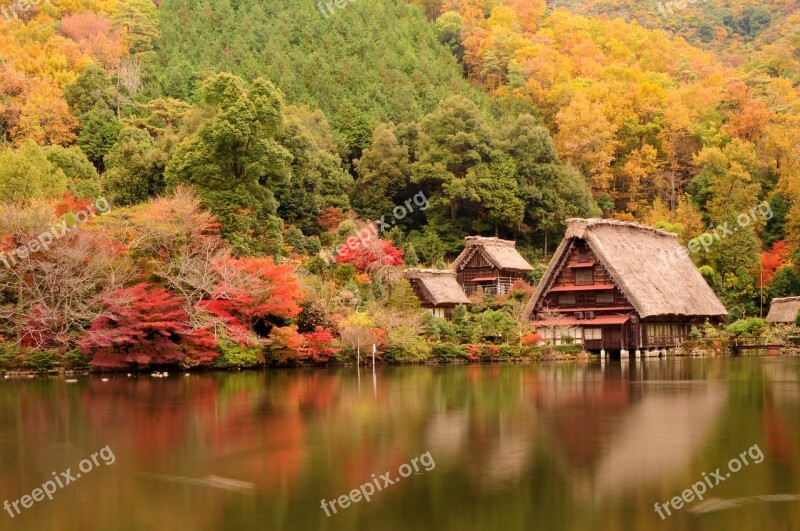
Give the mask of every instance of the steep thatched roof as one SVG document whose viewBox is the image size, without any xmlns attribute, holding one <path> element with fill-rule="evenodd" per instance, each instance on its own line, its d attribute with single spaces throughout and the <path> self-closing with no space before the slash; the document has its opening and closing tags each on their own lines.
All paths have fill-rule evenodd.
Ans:
<svg viewBox="0 0 800 531">
<path fill-rule="evenodd" d="M 788 297 L 786 298 L 777 298 L 772 301 L 771 307 L 766 320 L 772 323 L 794 323 L 800 311 L 800 297 Z"/>
<path fill-rule="evenodd" d="M 465 238 L 466 243 L 466 247 L 456 259 L 453 264 L 453 269 L 457 270 L 463 268 L 468 262 L 475 252 L 482 252 L 487 260 L 499 269 L 507 269 L 519 271 L 531 271 L 533 268 L 519 253 L 515 248 L 515 242 L 492 237 L 469 236 Z"/>
<path fill-rule="evenodd" d="M 455 304 L 467 304 L 470 302 L 464 291 L 457 281 L 456 274 L 453 270 L 420 269 L 405 269 L 404 274 L 406 279 L 415 281 L 425 296 L 428 302 L 435 306 Z"/>
<path fill-rule="evenodd" d="M 551 287 L 557 273 L 567 258 L 567 252 L 575 239 L 584 239 L 642 318 L 663 315 L 690 316 L 726 316 L 727 311 L 703 278 L 674 234 L 631 222 L 596 219 L 570 219 L 565 237 L 552 259 L 527 309 L 527 316 L 531 315 L 542 297 Z"/>
</svg>

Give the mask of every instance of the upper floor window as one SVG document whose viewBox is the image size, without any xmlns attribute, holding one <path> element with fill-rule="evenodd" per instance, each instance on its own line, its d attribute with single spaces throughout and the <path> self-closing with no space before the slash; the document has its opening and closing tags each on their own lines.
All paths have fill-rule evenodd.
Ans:
<svg viewBox="0 0 800 531">
<path fill-rule="evenodd" d="M 596 293 L 596 303 L 603 304 L 608 304 L 614 302 L 614 296 L 612 291 L 601 291 Z"/>
<path fill-rule="evenodd" d="M 593 268 L 587 268 L 583 269 L 576 269 L 575 276 L 576 274 L 576 285 L 590 285 L 594 283 L 593 272 Z"/>
<path fill-rule="evenodd" d="M 578 261 L 584 263 L 589 261 L 588 250 L 584 242 L 577 243 Z"/>
<path fill-rule="evenodd" d="M 558 295 L 558 306 L 575 306 L 576 302 L 575 294 L 571 293 L 563 293 Z"/>
</svg>

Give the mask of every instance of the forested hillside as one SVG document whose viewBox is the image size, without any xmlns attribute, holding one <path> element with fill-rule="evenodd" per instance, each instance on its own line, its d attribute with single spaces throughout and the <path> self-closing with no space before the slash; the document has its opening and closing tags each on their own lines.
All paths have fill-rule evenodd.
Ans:
<svg viewBox="0 0 800 531">
<path fill-rule="evenodd" d="M 310 352 L 348 330 L 375 329 L 388 345 L 425 334 L 394 265 L 444 265 L 473 233 L 513 238 L 530 261 L 546 260 L 563 233 L 566 218 L 600 216 L 639 221 L 678 233 L 683 244 L 750 213 L 752 221 L 692 257 L 735 317 L 757 315 L 770 297 L 800 294 L 800 52 L 798 7 L 793 0 L 764 4 L 744 0 L 695 3 L 664 16 L 656 6 L 639 2 L 546 2 L 542 0 L 381 0 L 326 6 L 308 1 L 196 0 L 53 0 L 0 16 L 0 191 L 5 211 L 0 226 L 5 252 L 16 264 L 3 270 L 3 336 L 31 348 L 103 350 L 113 347 L 100 331 L 124 321 L 113 294 L 144 310 L 152 305 L 177 318 L 169 329 L 180 346 L 158 345 L 167 360 L 189 356 L 204 364 L 224 345 L 239 354 L 268 337 L 275 351 Z M 54 253 L 27 245 L 54 223 L 82 224 L 75 214 L 96 205 L 101 197 L 112 210 L 53 243 L 74 253 Z M 331 262 L 322 258 L 373 219 L 391 220 L 377 250 L 372 244 Z M 267 303 L 270 287 L 287 273 L 280 264 L 293 264 L 301 278 L 275 307 Z M 482 314 L 483 329 L 463 322 L 475 339 L 494 337 L 500 316 Z M 59 287 L 67 268 L 90 267 L 68 294 Z M 415 197 L 426 200 L 399 217 L 395 209 Z M 391 309 L 400 306 L 408 319 L 394 322 Z M 247 283 L 263 286 L 256 296 L 246 294 Z M 244 314 L 232 301 L 254 307 Z M 119 341 L 137 341 L 128 330 Z"/>
</svg>

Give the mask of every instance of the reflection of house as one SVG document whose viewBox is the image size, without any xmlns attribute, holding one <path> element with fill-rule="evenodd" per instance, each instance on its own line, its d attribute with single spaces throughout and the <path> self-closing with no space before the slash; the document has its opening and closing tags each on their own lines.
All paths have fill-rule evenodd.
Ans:
<svg viewBox="0 0 800 531">
<path fill-rule="evenodd" d="M 564 239 L 552 259 L 526 311 L 536 322 L 537 331 L 547 339 L 554 339 L 558 342 L 567 335 L 584 344 L 587 350 L 602 350 L 654 349 L 675 346 L 688 337 L 692 325 L 702 323 L 707 319 L 717 322 L 728 313 L 680 245 L 676 235 L 634 223 L 599 219 L 571 219 Z"/>
<path fill-rule="evenodd" d="M 473 236 L 466 238 L 466 247 L 453 263 L 453 268 L 457 273 L 458 281 L 468 295 L 472 295 L 480 286 L 485 293 L 505 294 L 513 283 L 517 280 L 525 280 L 527 273 L 534 268 L 523 258 L 515 248 L 515 242 L 496 238 Z"/>
<path fill-rule="evenodd" d="M 707 381 L 677 382 L 672 379 L 682 377 L 685 367 L 677 366 L 673 372 L 654 372 L 652 380 L 640 381 L 635 385 L 620 374 L 602 372 L 587 365 L 576 372 L 568 372 L 560 367 L 547 368 L 540 371 L 541 378 L 536 401 L 540 418 L 546 428 L 542 439 L 547 444 L 549 458 L 564 471 L 564 476 L 580 498 L 598 499 L 629 495 L 643 489 L 656 488 L 664 482 L 682 481 L 687 468 L 701 453 L 715 433 L 727 407 L 729 393 L 724 385 Z"/>
<path fill-rule="evenodd" d="M 800 312 L 800 297 L 790 297 L 786 298 L 778 298 L 773 300 L 768 314 L 766 320 L 771 323 L 795 323 L 798 315 Z"/>
<path fill-rule="evenodd" d="M 409 281 L 416 296 L 420 299 L 422 306 L 435 316 L 449 319 L 452 315 L 453 308 L 459 304 L 468 304 L 470 301 L 457 281 L 455 272 L 450 270 L 420 269 L 406 269 L 403 274 Z"/>
</svg>

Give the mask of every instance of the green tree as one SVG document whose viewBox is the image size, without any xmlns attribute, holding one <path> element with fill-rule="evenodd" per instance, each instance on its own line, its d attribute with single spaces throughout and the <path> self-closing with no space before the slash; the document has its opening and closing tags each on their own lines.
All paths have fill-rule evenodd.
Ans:
<svg viewBox="0 0 800 531">
<path fill-rule="evenodd" d="M 494 140 L 492 132 L 478 108 L 473 102 L 462 96 L 453 96 L 442 103 L 437 110 L 425 117 L 420 126 L 420 136 L 417 148 L 417 160 L 413 166 L 412 177 L 414 182 L 424 184 L 432 191 L 431 205 L 447 206 L 451 220 L 456 220 L 463 198 L 469 194 L 463 182 L 471 168 L 482 162 L 489 162 L 494 151 Z"/>
<path fill-rule="evenodd" d="M 114 108 L 115 93 L 111 78 L 101 67 L 91 64 L 71 83 L 64 88 L 64 97 L 74 115 L 79 116 L 97 108 L 110 110 Z"/>
<path fill-rule="evenodd" d="M 82 128 L 78 140 L 78 144 L 89 160 L 102 172 L 104 168 L 104 158 L 116 141 L 121 130 L 122 126 L 112 111 L 104 108 L 96 107 L 85 113 L 80 118 Z"/>
<path fill-rule="evenodd" d="M 61 196 L 68 188 L 68 180 L 64 172 L 48 160 L 45 149 L 29 141 L 17 150 L 6 149 L 0 152 L 0 202 L 7 203 L 16 203 L 31 199 L 48 199 Z"/>
<path fill-rule="evenodd" d="M 174 187 L 182 183 L 189 184 L 195 188 L 204 205 L 221 220 L 224 234 L 238 251 L 280 253 L 282 223 L 277 214 L 277 203 L 270 189 L 289 178 L 291 154 L 275 139 L 283 123 L 282 95 L 271 83 L 260 78 L 255 80 L 249 90 L 240 78 L 226 73 L 211 76 L 203 83 L 202 91 L 204 102 L 211 115 L 201 123 L 197 131 L 181 143 L 167 166 L 165 176 L 168 186 Z"/>
<path fill-rule="evenodd" d="M 94 199 L 100 196 L 102 192 L 99 177 L 96 169 L 79 147 L 66 148 L 55 144 L 44 148 L 45 155 L 50 163 L 63 172 L 67 179 L 67 187 L 76 197 Z"/>
<path fill-rule="evenodd" d="M 155 147 L 152 137 L 144 130 L 132 127 L 127 127 L 120 132 L 118 139 L 104 159 L 106 170 L 102 178 L 104 185 L 110 196 L 112 203 L 120 205 L 131 205 L 141 203 L 162 193 L 165 189 L 164 174 L 167 159 L 165 154 Z"/>
<path fill-rule="evenodd" d="M 354 162 L 359 179 L 352 198 L 353 207 L 364 218 L 374 220 L 391 213 L 398 199 L 408 186 L 410 177 L 410 164 L 408 147 L 400 143 L 391 124 L 382 124 L 374 132 L 370 148 L 364 150 L 362 157 Z"/>
</svg>

